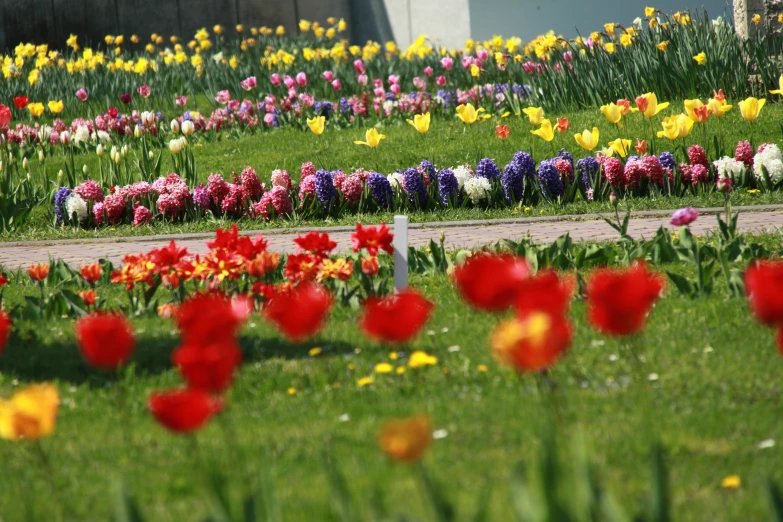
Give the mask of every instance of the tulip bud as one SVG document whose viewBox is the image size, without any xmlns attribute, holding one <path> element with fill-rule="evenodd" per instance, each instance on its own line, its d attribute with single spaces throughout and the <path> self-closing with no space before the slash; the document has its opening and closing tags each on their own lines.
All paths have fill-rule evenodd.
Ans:
<svg viewBox="0 0 783 522">
<path fill-rule="evenodd" d="M 0 172 L 3 171 L 4 168 L 3 163 L 4 162 L 0 161 Z"/>
<path fill-rule="evenodd" d="M 719 177 L 716 184 L 716 191 L 724 193 L 729 193 L 732 189 L 732 182 L 731 178 L 727 177 Z"/>
<path fill-rule="evenodd" d="M 30 172 L 27 172 L 27 180 L 30 181 L 32 180 L 32 176 Z"/>
<path fill-rule="evenodd" d="M 99 158 L 103 156 L 104 152 L 104 149 L 101 143 L 96 148 L 96 154 Z"/>
<path fill-rule="evenodd" d="M 28 158 L 25 157 L 22 162 L 22 166 L 24 170 L 27 170 L 29 166 L 29 163 Z"/>
<path fill-rule="evenodd" d="M 178 134 L 180 130 L 180 126 L 178 121 L 176 119 L 172 119 L 170 124 L 170 128 L 173 134 Z"/>
<path fill-rule="evenodd" d="M 612 190 L 609 197 L 609 201 L 612 206 L 616 208 L 619 204 L 619 200 L 616 193 Z"/>
<path fill-rule="evenodd" d="M 172 154 L 180 154 L 182 150 L 182 141 L 179 139 L 174 139 L 169 142 L 169 148 Z"/>
<path fill-rule="evenodd" d="M 57 175 L 58 179 L 58 183 L 59 181 L 61 183 L 64 177 L 64 173 L 63 170 L 59 170 Z"/>
<path fill-rule="evenodd" d="M 189 120 L 186 120 L 182 122 L 181 129 L 182 133 L 186 136 L 190 136 L 194 133 L 195 129 L 193 122 Z"/>
<path fill-rule="evenodd" d="M 82 170 L 84 175 L 87 175 L 89 170 L 87 165 L 85 163 Z"/>
<path fill-rule="evenodd" d="M 120 161 L 121 161 L 121 157 L 119 153 L 117 153 L 114 158 L 115 164 L 119 165 Z"/>
<path fill-rule="evenodd" d="M 113 145 L 110 151 L 110 156 L 113 160 L 114 157 L 117 153 L 117 147 Z"/>
<path fill-rule="evenodd" d="M 136 124 L 134 131 L 134 135 L 136 138 L 140 138 L 141 136 L 141 130 L 139 126 L 137 125 Z"/>
<path fill-rule="evenodd" d="M 63 131 L 60 136 L 60 138 L 61 144 L 65 145 L 69 145 L 71 142 L 71 136 L 69 131 Z"/>
<path fill-rule="evenodd" d="M 126 157 L 128 151 L 128 147 L 127 145 L 123 145 L 120 150 L 121 155 L 123 158 Z"/>
<path fill-rule="evenodd" d="M 154 152 L 153 151 L 149 151 L 148 154 L 148 158 L 149 160 L 153 160 L 154 156 Z"/>
<path fill-rule="evenodd" d="M 13 164 L 17 161 L 15 157 L 16 156 L 9 156 L 9 164 Z"/>
<path fill-rule="evenodd" d="M 43 163 L 45 158 L 44 153 L 42 149 L 39 149 L 38 151 L 38 155 L 39 163 Z"/>
</svg>

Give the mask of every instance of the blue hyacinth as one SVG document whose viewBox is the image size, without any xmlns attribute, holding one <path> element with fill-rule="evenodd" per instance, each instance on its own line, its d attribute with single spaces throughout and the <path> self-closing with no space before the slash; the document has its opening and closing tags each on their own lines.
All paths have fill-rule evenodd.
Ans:
<svg viewBox="0 0 783 522">
<path fill-rule="evenodd" d="M 632 160 L 637 160 L 637 161 L 641 159 L 640 156 L 636 155 L 629 155 L 626 159 L 626 163 L 627 163 Z"/>
<path fill-rule="evenodd" d="M 673 172 L 676 164 L 673 154 L 671 152 L 663 151 L 659 156 L 659 161 L 662 167 L 672 169 Z"/>
<path fill-rule="evenodd" d="M 443 89 L 439 89 L 436 94 L 436 96 L 443 100 L 444 110 L 448 111 L 451 105 L 452 95 L 450 91 Z"/>
<path fill-rule="evenodd" d="M 582 186 L 586 189 L 592 188 L 591 181 L 590 183 L 591 178 L 595 178 L 600 171 L 600 165 L 597 159 L 591 156 L 578 160 L 577 167 L 581 175 Z"/>
<path fill-rule="evenodd" d="M 338 198 L 337 190 L 334 186 L 332 173 L 324 170 L 318 170 L 315 175 L 315 190 L 318 201 L 327 207 Z"/>
<path fill-rule="evenodd" d="M 448 169 L 443 169 L 437 174 L 438 183 L 438 187 L 441 199 L 444 205 L 448 206 L 451 200 L 452 202 L 459 203 L 460 198 L 459 185 L 458 181 L 452 170 Z"/>
<path fill-rule="evenodd" d="M 349 101 L 348 101 L 346 97 L 341 97 L 339 101 L 340 112 L 346 114 L 346 113 L 351 114 L 353 114 L 353 108 Z"/>
<path fill-rule="evenodd" d="M 436 170 L 432 162 L 428 160 L 424 160 L 419 164 L 418 171 L 422 176 L 426 176 L 427 181 L 430 182 L 434 181 L 436 178 Z"/>
<path fill-rule="evenodd" d="M 314 104 L 314 111 L 315 115 L 320 116 L 324 116 L 328 120 L 334 110 L 333 104 L 329 101 L 316 101 Z"/>
<path fill-rule="evenodd" d="M 499 169 L 493 160 L 489 158 L 482 158 L 478 163 L 476 169 L 476 176 L 486 178 L 491 181 L 499 178 L 501 173 Z"/>
<path fill-rule="evenodd" d="M 514 154 L 514 157 L 511 163 L 513 169 L 524 177 L 528 177 L 532 178 L 536 174 L 535 163 L 532 157 L 529 153 L 523 151 L 519 151 Z"/>
<path fill-rule="evenodd" d="M 524 179 L 523 174 L 516 169 L 512 163 L 510 163 L 505 166 L 501 181 L 504 191 L 506 200 L 513 200 L 518 202 L 522 200 L 524 188 Z"/>
<path fill-rule="evenodd" d="M 56 220 L 58 224 L 62 224 L 65 217 L 68 217 L 65 208 L 65 204 L 66 200 L 71 193 L 71 189 L 63 186 L 59 188 L 54 197 L 54 208 L 55 212 Z"/>
<path fill-rule="evenodd" d="M 370 188 L 371 195 L 378 205 L 383 208 L 387 208 L 391 205 L 393 198 L 393 191 L 390 183 L 386 177 L 376 172 L 371 172 L 367 180 L 367 183 Z"/>
<path fill-rule="evenodd" d="M 421 176 L 417 170 L 413 168 L 407 168 L 403 174 L 404 185 L 410 202 L 419 206 L 424 206 L 427 200 L 427 194 L 425 186 Z"/>
<path fill-rule="evenodd" d="M 551 160 L 545 160 L 541 162 L 538 172 L 539 183 L 543 191 L 553 198 L 556 198 L 564 193 L 564 186 L 560 174 L 553 164 Z"/>
</svg>

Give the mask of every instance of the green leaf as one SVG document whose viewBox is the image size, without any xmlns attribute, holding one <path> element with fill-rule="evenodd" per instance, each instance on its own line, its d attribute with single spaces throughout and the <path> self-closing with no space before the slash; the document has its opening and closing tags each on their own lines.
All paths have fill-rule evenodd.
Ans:
<svg viewBox="0 0 783 522">
<path fill-rule="evenodd" d="M 773 480 L 769 479 L 767 481 L 767 493 L 772 512 L 772 522 L 783 522 L 783 494 L 777 484 Z"/>
<path fill-rule="evenodd" d="M 359 522 L 360 519 L 351 496 L 344 476 L 328 453 L 324 452 L 324 461 L 331 494 L 330 499 L 335 513 L 342 522 Z"/>
<path fill-rule="evenodd" d="M 683 276 L 667 271 L 666 270 L 666 274 L 675 285 L 680 292 L 682 294 L 688 297 L 694 297 L 697 292 L 693 284 L 687 279 Z"/>
<path fill-rule="evenodd" d="M 440 486 L 431 476 L 422 462 L 416 464 L 416 470 L 421 486 L 435 513 L 437 522 L 451 522 L 455 520 L 455 512 L 453 507 L 443 494 Z"/>
<path fill-rule="evenodd" d="M 664 452 L 660 445 L 656 444 L 653 449 L 651 459 L 652 484 L 648 500 L 646 522 L 671 522 L 668 476 L 668 472 L 665 461 Z"/>
<path fill-rule="evenodd" d="M 114 510 L 112 520 L 114 522 L 144 522 L 144 518 L 141 514 L 136 500 L 130 492 L 124 479 L 115 479 L 112 487 L 114 500 Z"/>
</svg>

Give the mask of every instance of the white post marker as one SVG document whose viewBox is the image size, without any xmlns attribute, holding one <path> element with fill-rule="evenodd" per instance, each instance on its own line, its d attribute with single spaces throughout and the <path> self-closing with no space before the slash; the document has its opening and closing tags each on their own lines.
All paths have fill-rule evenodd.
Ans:
<svg viewBox="0 0 783 522">
<path fill-rule="evenodd" d="M 404 215 L 396 215 L 394 218 L 394 236 L 393 240 L 394 256 L 394 287 L 396 293 L 405 290 L 408 285 L 408 217 Z"/>
</svg>

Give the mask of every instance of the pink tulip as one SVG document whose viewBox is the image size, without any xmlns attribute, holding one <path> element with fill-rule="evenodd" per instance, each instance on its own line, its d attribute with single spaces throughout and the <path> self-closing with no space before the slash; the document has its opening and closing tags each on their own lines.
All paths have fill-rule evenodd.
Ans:
<svg viewBox="0 0 783 522">
<path fill-rule="evenodd" d="M 374 90 L 374 92 L 375 96 L 379 97 L 383 97 L 385 93 L 385 91 L 383 87 L 376 87 Z"/>
<path fill-rule="evenodd" d="M 378 88 L 383 88 L 383 81 L 380 79 L 373 79 L 373 87 L 377 89 Z"/>
<path fill-rule="evenodd" d="M 244 90 L 249 91 L 253 89 L 257 86 L 257 80 L 255 76 L 251 76 L 240 82 L 240 85 Z"/>
<path fill-rule="evenodd" d="M 442 87 L 446 85 L 447 81 L 446 77 L 445 75 L 441 75 L 436 78 L 436 83 L 437 85 Z"/>
<path fill-rule="evenodd" d="M 270 82 L 271 82 L 273 86 L 280 86 L 281 84 L 281 78 L 279 73 L 273 73 L 270 77 Z"/>
<path fill-rule="evenodd" d="M 175 102 L 176 106 L 180 107 L 184 107 L 186 105 L 187 101 L 187 96 L 177 96 L 179 97 L 175 97 Z"/>
<path fill-rule="evenodd" d="M 679 209 L 672 215 L 671 222 L 672 226 L 686 226 L 693 222 L 697 219 L 699 214 L 698 211 L 692 208 L 688 207 L 688 208 Z"/>
<path fill-rule="evenodd" d="M 239 100 L 230 100 L 227 107 L 233 111 L 239 110 L 240 104 Z"/>
<path fill-rule="evenodd" d="M 298 72 L 296 76 L 296 83 L 301 87 L 305 87 L 307 84 L 307 78 L 306 73 L 302 72 Z"/>
<path fill-rule="evenodd" d="M 323 72 L 323 77 L 325 81 L 330 82 L 333 80 L 334 76 L 333 72 L 330 70 L 328 70 Z"/>
<path fill-rule="evenodd" d="M 295 86 L 295 82 L 293 78 L 291 76 L 287 75 L 283 78 L 283 82 L 288 89 L 290 89 Z"/>
<path fill-rule="evenodd" d="M 446 56 L 441 59 L 441 65 L 443 69 L 447 71 L 452 69 L 453 65 L 453 60 L 450 56 Z"/>
<path fill-rule="evenodd" d="M 471 56 L 464 56 L 461 61 L 463 68 L 467 69 L 471 68 L 470 67 L 474 62 L 474 58 Z"/>
<path fill-rule="evenodd" d="M 76 97 L 82 101 L 87 101 L 88 97 L 88 93 L 87 92 L 84 88 L 81 88 L 75 93 Z"/>
<path fill-rule="evenodd" d="M 399 96 L 401 92 L 401 88 L 399 84 L 397 83 L 390 85 L 390 91 L 397 96 Z"/>
<path fill-rule="evenodd" d="M 273 113 L 266 113 L 264 116 L 263 120 L 269 127 L 273 124 L 275 116 Z"/>
<path fill-rule="evenodd" d="M 477 58 L 482 62 L 486 61 L 488 59 L 489 55 L 488 51 L 485 49 L 479 49 L 476 53 Z"/>
<path fill-rule="evenodd" d="M 331 85 L 333 89 L 338 91 L 342 89 L 342 84 L 340 80 L 338 79 L 336 79 L 331 82 Z"/>
<path fill-rule="evenodd" d="M 293 87 L 288 90 L 288 99 L 292 101 L 296 99 L 298 94 L 296 89 L 297 88 Z"/>
<path fill-rule="evenodd" d="M 264 100 L 264 104 L 273 106 L 276 105 L 276 99 L 274 95 L 269 94 L 265 96 Z"/>
<path fill-rule="evenodd" d="M 224 90 L 220 91 L 216 94 L 215 99 L 218 103 L 223 104 L 227 104 L 230 100 L 230 94 L 228 90 Z"/>
<path fill-rule="evenodd" d="M 151 90 L 149 86 L 145 84 L 137 88 L 137 92 L 144 98 L 148 98 L 151 94 Z"/>
<path fill-rule="evenodd" d="M 426 90 L 427 84 L 426 80 L 422 78 L 418 77 L 414 77 L 413 81 L 414 87 L 415 87 L 419 90 L 422 91 Z"/>
<path fill-rule="evenodd" d="M 392 75 L 389 75 L 387 80 L 389 84 L 398 84 L 399 82 L 399 76 L 394 74 L 390 74 Z"/>
<path fill-rule="evenodd" d="M 366 74 L 360 74 L 357 78 L 358 83 L 362 86 L 366 86 L 369 80 Z"/>
<path fill-rule="evenodd" d="M 424 74 L 428 77 L 432 77 L 434 73 L 434 71 L 432 67 L 430 66 L 428 66 L 424 68 Z"/>
<path fill-rule="evenodd" d="M 353 62 L 354 69 L 355 69 L 357 73 L 362 75 L 366 73 L 366 68 L 362 60 L 358 59 Z"/>
</svg>

